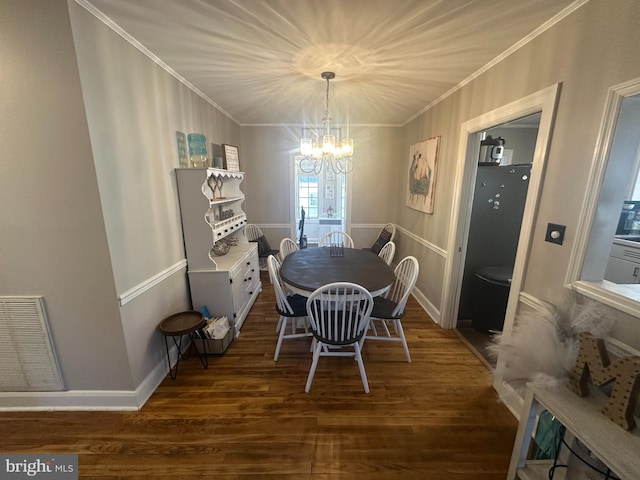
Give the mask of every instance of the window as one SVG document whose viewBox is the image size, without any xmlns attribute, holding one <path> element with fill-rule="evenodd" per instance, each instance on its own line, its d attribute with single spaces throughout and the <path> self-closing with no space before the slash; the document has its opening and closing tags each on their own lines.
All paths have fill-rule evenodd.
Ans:
<svg viewBox="0 0 640 480">
<path fill-rule="evenodd" d="M 290 210 L 292 221 L 290 238 L 299 238 L 302 233 L 307 238 L 308 244 L 312 245 L 318 241 L 321 236 L 331 230 L 346 230 L 346 218 L 348 211 L 348 179 L 346 175 L 338 173 L 325 167 L 318 172 L 306 173 L 301 170 L 300 166 L 301 156 L 291 156 L 291 178 L 291 195 Z M 304 208 L 305 214 L 304 229 L 301 233 L 301 208 Z"/>
<path fill-rule="evenodd" d="M 298 174 L 297 179 L 297 192 L 296 196 L 298 203 L 296 211 L 300 211 L 301 207 L 305 209 L 307 219 L 308 218 L 318 218 L 318 203 L 319 181 L 317 175 L 309 174 Z"/>
<path fill-rule="evenodd" d="M 578 241 L 573 253 L 568 275 L 568 281 L 574 289 L 581 293 L 632 315 L 640 316 L 640 276 L 635 272 L 640 272 L 640 234 L 633 226 L 634 222 L 626 221 L 630 213 L 634 215 L 635 203 L 640 211 L 640 199 L 637 184 L 637 180 L 640 163 L 640 78 L 610 89 L 601 128 L 601 133 L 594 159 L 585 207 L 578 228 Z M 631 254 L 625 257 L 616 253 L 620 247 L 638 253 L 638 264 Z"/>
</svg>

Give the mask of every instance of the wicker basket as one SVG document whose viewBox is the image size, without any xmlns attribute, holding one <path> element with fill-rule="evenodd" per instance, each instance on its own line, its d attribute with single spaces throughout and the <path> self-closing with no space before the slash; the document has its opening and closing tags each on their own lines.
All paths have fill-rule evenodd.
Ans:
<svg viewBox="0 0 640 480">
<path fill-rule="evenodd" d="M 203 343 L 206 343 L 206 352 L 207 356 L 216 356 L 223 355 L 234 340 L 235 335 L 234 334 L 235 330 L 232 326 L 227 332 L 227 334 L 221 339 L 199 339 L 197 338 L 193 340 L 196 350 L 200 354 L 204 354 Z"/>
</svg>

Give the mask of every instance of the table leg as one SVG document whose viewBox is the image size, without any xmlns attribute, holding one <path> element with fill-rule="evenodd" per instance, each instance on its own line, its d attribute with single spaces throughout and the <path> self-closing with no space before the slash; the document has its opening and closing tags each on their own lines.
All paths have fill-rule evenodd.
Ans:
<svg viewBox="0 0 640 480">
<path fill-rule="evenodd" d="M 207 344 L 206 339 L 200 337 L 194 333 L 191 336 L 192 343 L 198 341 L 198 340 L 202 342 L 202 348 L 203 354 L 201 354 L 196 348 L 196 352 L 204 368 L 208 370 L 208 359 Z"/>
<path fill-rule="evenodd" d="M 169 346 L 168 336 L 164 336 L 165 346 L 169 368 L 169 373 L 171 378 L 174 379 L 177 377 L 178 367 L 180 360 L 186 360 L 190 355 L 193 342 L 201 340 L 204 354 L 200 354 L 196 348 L 196 352 L 204 368 L 207 370 L 208 366 L 207 345 L 206 340 L 198 337 L 194 333 L 190 333 L 189 336 L 191 343 L 187 351 L 184 355 L 181 348 L 183 335 L 179 336 L 177 341 L 175 336 L 171 336 L 171 337 L 178 352 L 175 364 L 173 367 L 171 366 Z"/>
<path fill-rule="evenodd" d="M 173 368 L 171 365 L 168 336 L 164 336 L 165 347 L 167 356 L 167 360 L 169 368 L 169 373 L 171 378 L 174 379 L 177 377 L 178 367 L 181 357 L 184 358 L 182 354 L 181 348 L 182 340 L 182 336 L 179 337 L 180 341 L 177 341 L 175 337 L 171 337 L 178 351 L 177 358 Z"/>
</svg>

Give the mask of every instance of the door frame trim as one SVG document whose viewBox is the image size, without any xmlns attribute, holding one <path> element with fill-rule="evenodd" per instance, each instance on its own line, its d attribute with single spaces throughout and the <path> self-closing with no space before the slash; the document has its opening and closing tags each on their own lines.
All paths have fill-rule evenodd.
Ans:
<svg viewBox="0 0 640 480">
<path fill-rule="evenodd" d="M 519 295 L 522 287 L 531 245 L 533 228 L 535 222 L 555 113 L 561 83 L 557 83 L 520 99 L 464 122 L 461 126 L 459 138 L 457 164 L 455 175 L 447 249 L 448 253 L 445 264 L 444 283 L 441 301 L 441 309 L 440 324 L 442 328 L 456 328 L 458 307 L 469 230 L 480 138 L 482 131 L 534 113 L 541 113 L 540 123 L 531 172 L 531 177 L 526 201 L 505 321 L 504 332 L 510 331 L 513 325 Z"/>
</svg>

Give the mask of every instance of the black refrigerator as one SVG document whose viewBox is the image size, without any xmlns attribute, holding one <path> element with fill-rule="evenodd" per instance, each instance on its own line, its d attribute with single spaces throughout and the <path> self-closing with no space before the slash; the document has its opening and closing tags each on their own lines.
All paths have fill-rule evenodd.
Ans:
<svg viewBox="0 0 640 480">
<path fill-rule="evenodd" d="M 484 267 L 514 267 L 516 253 L 530 176 L 531 164 L 501 166 L 478 166 L 473 201 L 468 242 L 458 315 L 458 319 L 472 319 L 474 292 L 476 285 L 476 272 Z"/>
</svg>

